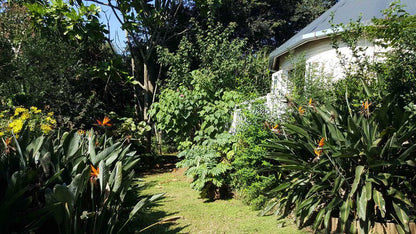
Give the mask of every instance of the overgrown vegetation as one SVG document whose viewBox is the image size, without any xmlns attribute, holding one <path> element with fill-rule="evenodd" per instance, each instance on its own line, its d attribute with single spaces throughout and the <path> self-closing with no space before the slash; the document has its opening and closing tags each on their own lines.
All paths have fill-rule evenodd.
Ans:
<svg viewBox="0 0 416 234">
<path fill-rule="evenodd" d="M 339 219 L 340 231 L 368 233 L 376 222 L 394 222 L 399 233 L 409 233 L 409 223 L 415 219 L 414 174 L 415 145 L 414 138 L 414 105 L 411 91 L 403 93 L 410 83 L 414 86 L 414 70 L 412 65 L 416 48 L 409 42 L 415 39 L 412 33 L 415 18 L 404 13 L 396 4 L 389 9 L 385 11 L 386 19 L 374 20 L 373 25 L 365 27 L 360 24 L 351 24 L 339 37 L 352 48 L 353 54 L 353 64 L 347 64 L 346 78 L 335 84 L 335 99 L 321 100 L 322 104 L 314 103 L 292 103 L 291 122 L 282 123 L 282 132 L 270 140 L 270 144 L 265 145 L 269 151 L 269 158 L 277 161 L 276 173 L 281 173 L 280 183 L 269 191 L 275 196 L 263 213 L 266 213 L 274 209 L 276 214 L 286 215 L 292 212 L 296 217 L 297 224 L 301 227 L 312 225 L 315 230 L 323 228 L 330 229 L 332 216 Z M 360 47 L 358 43 L 363 36 L 368 36 L 385 50 L 370 62 L 364 55 L 365 48 Z M 406 36 L 399 35 L 401 30 L 407 32 Z M 298 106 L 303 106 L 302 112 Z"/>
<path fill-rule="evenodd" d="M 146 204 L 160 197 L 160 195 L 140 199 L 136 204 L 131 205 L 126 199 L 129 193 L 138 190 L 132 186 L 135 178 L 134 167 L 139 159 L 134 151 L 129 150 L 130 145 L 126 145 L 122 142 L 116 142 L 112 139 L 105 136 L 98 136 L 92 131 L 84 132 L 70 131 L 57 136 L 52 135 L 48 136 L 33 137 L 29 127 L 24 127 L 20 137 L 7 138 L 0 147 L 1 189 L 1 227 L 3 233 L 36 231 L 45 232 L 74 233 L 78 232 L 101 233 L 111 233 L 129 229 L 127 225 Z"/>
</svg>

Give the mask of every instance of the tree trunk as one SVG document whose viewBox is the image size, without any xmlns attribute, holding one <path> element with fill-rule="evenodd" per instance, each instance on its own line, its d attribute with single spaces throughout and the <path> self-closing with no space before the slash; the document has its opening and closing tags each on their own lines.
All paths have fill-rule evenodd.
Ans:
<svg viewBox="0 0 416 234">
<path fill-rule="evenodd" d="M 145 87 L 144 91 L 143 110 L 143 120 L 148 124 L 150 124 L 150 120 L 148 112 L 150 105 L 153 86 L 151 83 L 147 64 L 145 61 L 143 64 L 144 75 L 144 79 L 143 82 Z M 149 131 L 145 133 L 145 145 L 146 153 L 151 153 L 151 141 L 152 133 L 153 132 Z"/>
</svg>

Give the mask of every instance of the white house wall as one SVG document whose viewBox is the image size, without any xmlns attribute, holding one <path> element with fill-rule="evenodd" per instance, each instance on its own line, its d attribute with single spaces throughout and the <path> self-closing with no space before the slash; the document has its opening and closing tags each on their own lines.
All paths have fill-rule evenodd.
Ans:
<svg viewBox="0 0 416 234">
<path fill-rule="evenodd" d="M 267 114 L 272 119 L 280 118 L 286 109 L 285 96 L 290 93 L 288 82 L 289 76 L 288 71 L 293 69 L 297 59 L 305 59 L 306 63 L 306 74 L 312 81 L 318 76 L 321 80 L 319 81 L 333 82 L 341 79 L 345 77 L 345 69 L 349 69 L 350 72 L 354 70 L 353 62 L 354 62 L 351 49 L 346 44 L 340 44 L 338 51 L 343 59 L 340 60 L 339 54 L 332 46 L 330 38 L 324 38 L 303 45 L 294 50 L 293 53 L 284 55 L 279 58 L 279 71 L 272 74 L 272 81 L 270 93 L 258 99 L 264 99 L 264 106 L 268 109 Z M 380 59 L 381 56 L 376 56 L 380 52 L 387 52 L 377 47 L 365 40 L 362 40 L 358 43 L 361 48 L 365 48 L 361 54 L 363 58 L 370 59 Z M 234 112 L 232 125 L 230 131 L 234 133 L 239 125 L 245 123 L 241 108 L 246 108 L 250 109 L 250 104 L 247 108 L 247 102 L 237 106 Z M 345 62 L 346 67 L 341 66 L 341 60 Z M 331 85 L 324 82 L 323 85 Z"/>
<path fill-rule="evenodd" d="M 339 57 L 336 50 L 332 47 L 330 38 L 325 38 L 316 41 L 310 42 L 295 49 L 291 55 L 287 54 L 282 56 L 279 61 L 279 70 L 288 71 L 293 69 L 293 62 L 304 57 L 306 64 L 306 71 L 314 74 L 306 74 L 313 76 L 322 76 L 333 81 L 341 80 L 345 75 L 343 66 L 341 65 Z M 362 39 L 358 44 L 363 48 L 366 48 L 364 54 L 366 58 L 373 58 L 376 50 L 372 43 Z M 351 64 L 352 60 L 352 54 L 351 49 L 347 47 L 347 45 L 341 43 L 338 50 L 342 55 L 343 59 L 347 64 Z"/>
</svg>

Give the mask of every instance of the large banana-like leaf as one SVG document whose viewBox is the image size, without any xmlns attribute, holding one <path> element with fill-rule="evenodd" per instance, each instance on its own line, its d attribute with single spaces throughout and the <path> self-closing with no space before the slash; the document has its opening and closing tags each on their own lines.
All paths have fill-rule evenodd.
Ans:
<svg viewBox="0 0 416 234">
<path fill-rule="evenodd" d="M 77 132 L 75 131 L 76 130 L 72 131 L 68 134 L 63 142 L 62 146 L 66 157 L 68 158 L 66 159 L 70 158 L 75 155 L 75 153 L 79 150 L 80 138 Z"/>
<path fill-rule="evenodd" d="M 340 208 L 340 223 L 341 231 L 342 233 L 345 229 L 348 219 L 348 218 L 350 215 L 350 211 L 352 204 L 352 199 L 353 198 L 349 197 L 347 199 Z"/>
<path fill-rule="evenodd" d="M 353 182 L 349 196 L 349 197 L 353 197 L 354 194 L 357 189 L 359 184 L 361 180 L 361 176 L 364 170 L 364 166 L 357 166 L 355 172 L 355 178 Z"/>
<path fill-rule="evenodd" d="M 67 186 L 63 185 L 55 185 L 54 190 L 53 188 L 53 193 L 56 200 L 60 202 L 65 202 L 69 203 L 73 201 L 75 197 L 74 196 L 74 195 Z"/>
<path fill-rule="evenodd" d="M 95 150 L 96 136 L 93 134 L 92 129 L 89 133 L 88 140 L 88 153 L 91 159 L 92 158 L 96 158 L 96 152 Z"/>
<path fill-rule="evenodd" d="M 114 171 L 115 170 L 114 184 L 112 188 L 112 191 L 116 193 L 118 192 L 121 186 L 123 178 L 122 169 L 122 164 L 120 161 L 116 163 L 115 167 Z"/>
<path fill-rule="evenodd" d="M 100 190 L 102 195 L 105 191 L 105 188 L 107 185 L 109 174 L 106 164 L 104 161 L 100 161 L 99 166 L 100 171 L 98 177 L 100 185 Z"/>
<path fill-rule="evenodd" d="M 357 194 L 357 198 L 358 198 L 356 203 L 357 207 L 357 213 L 359 218 L 363 220 L 366 220 L 367 208 L 367 204 L 368 202 L 367 197 L 367 193 L 366 186 L 363 186 L 361 191 L 362 192 Z"/>
<path fill-rule="evenodd" d="M 378 209 L 380 212 L 382 217 L 384 218 L 386 213 L 385 201 L 381 193 L 375 188 L 373 188 L 373 198 L 375 205 L 375 209 Z"/>
<path fill-rule="evenodd" d="M 90 177 L 90 166 L 85 166 L 85 167 L 82 172 L 83 173 L 78 174 L 73 178 L 71 183 L 68 187 L 75 197 L 75 200 L 77 200 L 85 190 L 87 186 L 88 182 L 88 178 Z"/>
<path fill-rule="evenodd" d="M 409 232 L 409 218 L 408 214 L 409 212 L 405 210 L 405 208 L 402 204 L 394 202 L 392 204 L 395 211 L 395 214 L 397 218 L 398 218 L 400 222 L 400 226 L 407 232 Z"/>
<path fill-rule="evenodd" d="M 310 137 L 307 131 L 304 129 L 295 125 L 290 124 L 286 124 L 283 126 L 285 126 L 287 130 L 293 133 L 297 133 L 298 134 L 305 137 L 306 139 L 310 139 Z"/>
<path fill-rule="evenodd" d="M 105 160 L 110 156 L 112 155 L 110 154 L 122 144 L 118 142 L 108 147 L 102 151 L 100 152 L 94 157 L 91 154 L 91 161 L 93 165 L 96 165 L 99 161 L 104 160 Z"/>
</svg>

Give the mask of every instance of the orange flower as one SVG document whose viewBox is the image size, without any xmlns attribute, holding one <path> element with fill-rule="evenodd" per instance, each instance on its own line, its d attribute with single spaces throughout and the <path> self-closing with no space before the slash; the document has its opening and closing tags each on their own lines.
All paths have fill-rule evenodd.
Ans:
<svg viewBox="0 0 416 234">
<path fill-rule="evenodd" d="M 302 107 L 299 107 L 298 110 L 299 114 L 302 115 L 306 112 L 305 111 Z"/>
<path fill-rule="evenodd" d="M 319 157 L 320 157 L 323 151 L 322 149 L 318 150 L 319 149 L 315 149 L 314 151 L 318 158 Z"/>
<path fill-rule="evenodd" d="M 99 174 L 99 170 L 98 166 L 96 170 L 93 166 L 94 165 L 89 165 L 91 166 L 91 170 L 90 179 L 91 181 L 95 180 L 94 181 L 98 179 Z"/>
<path fill-rule="evenodd" d="M 318 147 L 321 148 L 324 146 L 325 139 L 323 136 L 320 141 L 318 143 Z"/>
<path fill-rule="evenodd" d="M 315 150 L 314 148 L 314 152 L 316 156 L 312 161 L 313 163 L 317 162 L 320 158 L 321 154 L 322 156 L 323 151 L 322 147 L 323 147 L 325 142 L 325 138 L 323 136 L 318 142 L 318 146 Z"/>
<path fill-rule="evenodd" d="M 96 119 L 97 122 L 99 126 L 112 126 L 112 124 L 108 123 L 112 120 L 110 119 L 106 116 L 105 116 L 102 122 L 100 120 Z"/>
<path fill-rule="evenodd" d="M 366 102 L 363 102 L 362 106 L 364 109 L 365 110 L 366 110 L 370 107 L 372 103 L 368 103 L 368 100 L 364 101 Z"/>
<path fill-rule="evenodd" d="M 15 148 L 11 146 L 12 138 L 11 137 L 4 139 L 5 138 L 1 138 L 3 142 L 5 149 L 5 153 L 8 154 L 9 154 L 11 150 L 15 151 L 16 150 Z"/>
<path fill-rule="evenodd" d="M 279 128 L 278 130 L 279 124 L 277 124 L 270 130 L 274 133 L 280 133 L 280 132 Z"/>
<path fill-rule="evenodd" d="M 5 142 L 4 140 L 4 144 L 7 146 L 5 147 L 9 146 L 12 140 L 12 139 L 10 136 L 9 138 L 6 138 Z"/>
</svg>

